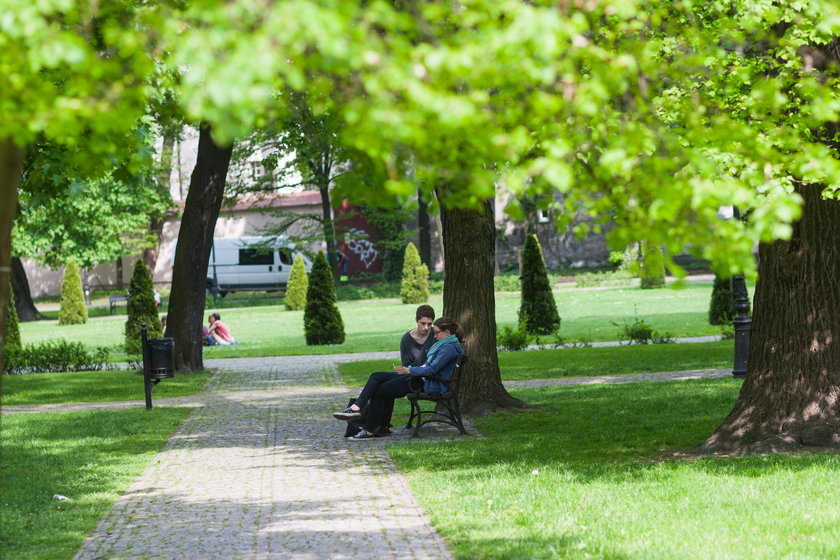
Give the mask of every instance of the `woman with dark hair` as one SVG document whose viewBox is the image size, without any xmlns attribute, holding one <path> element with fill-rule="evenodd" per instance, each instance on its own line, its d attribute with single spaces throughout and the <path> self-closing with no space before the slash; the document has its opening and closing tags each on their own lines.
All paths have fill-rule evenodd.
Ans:
<svg viewBox="0 0 840 560">
<path fill-rule="evenodd" d="M 464 340 L 464 334 L 461 326 L 448 317 L 442 317 L 434 322 L 433 333 L 435 342 L 427 352 L 426 362 L 419 366 L 394 366 L 394 372 L 373 372 L 355 403 L 342 412 L 334 413 L 334 417 L 340 420 L 352 420 L 362 418 L 361 409 L 369 403 L 367 415 L 364 425 L 357 434 L 349 439 L 353 441 L 365 440 L 374 438 L 380 429 L 385 400 L 403 397 L 410 392 L 409 382 L 411 378 L 423 378 L 423 392 L 441 392 L 446 390 L 445 386 L 431 377 L 438 377 L 445 380 L 451 379 L 454 372 L 458 356 L 464 354 L 461 344 Z"/>
</svg>

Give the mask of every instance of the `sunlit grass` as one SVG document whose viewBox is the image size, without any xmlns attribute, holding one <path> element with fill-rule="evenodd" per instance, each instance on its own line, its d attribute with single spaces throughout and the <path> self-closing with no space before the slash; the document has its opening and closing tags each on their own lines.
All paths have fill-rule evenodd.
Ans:
<svg viewBox="0 0 840 560">
<path fill-rule="evenodd" d="M 604 375 L 725 368 L 732 366 L 733 341 L 718 341 L 705 343 L 654 345 L 642 345 L 596 348 L 582 348 L 535 350 L 499 353 L 499 363 L 503 380 L 515 380 Z M 353 386 L 362 386 L 372 371 L 390 371 L 393 360 L 369 360 L 339 364 L 339 369 L 346 384 Z"/>
<path fill-rule="evenodd" d="M 0 526 L 0 549 L 3 558 L 22 560 L 61 560 L 73 557 L 87 535 L 120 495 L 142 471 L 189 412 L 188 409 L 163 409 L 152 410 L 96 411 L 38 414 L 3 415 L 0 473 L 2 484 L 2 522 Z M 66 496 L 69 500 L 60 502 L 54 495 Z"/>
<path fill-rule="evenodd" d="M 414 326 L 414 305 L 404 305 L 394 298 L 339 302 L 347 336 L 345 344 L 332 346 L 306 346 L 303 329 L 303 311 L 286 311 L 282 306 L 225 309 L 221 312 L 223 320 L 230 326 L 234 336 L 242 344 L 231 347 L 205 347 L 205 357 L 240 357 L 305 354 L 348 353 L 396 350 L 400 335 Z M 682 289 L 642 290 L 635 288 L 581 289 L 565 288 L 554 293 L 562 319 L 561 334 L 567 340 L 585 338 L 595 341 L 618 339 L 625 320 L 630 322 L 636 315 L 658 331 L 676 336 L 688 336 L 718 334 L 719 328 L 708 325 L 707 318 L 711 284 L 691 284 Z M 88 346 L 105 346 L 117 348 L 123 343 L 125 317 L 103 317 L 92 319 L 84 325 L 60 326 L 54 320 L 21 324 L 21 332 L 24 343 L 32 343 L 53 338 L 62 338 L 83 343 Z M 518 293 L 498 293 L 496 297 L 496 318 L 499 327 L 516 325 L 520 298 Z M 429 302 L 441 315 L 442 311 L 442 296 L 433 296 Z M 118 349 L 113 358 L 121 360 L 125 358 Z"/>
<path fill-rule="evenodd" d="M 115 371 L 50 373 L 24 375 L 4 376 L 2 386 L 2 405 L 114 401 L 143 400 L 145 397 L 143 377 L 135 371 Z M 163 380 L 152 388 L 153 399 L 192 395 L 201 392 L 210 376 L 210 371 L 205 371 L 186 374 L 177 374 L 172 378 Z"/>
<path fill-rule="evenodd" d="M 541 405 L 541 409 L 498 414 L 475 421 L 487 439 L 433 444 L 394 445 L 388 449 L 435 526 L 459 558 L 657 558 L 670 559 L 783 558 L 840 558 L 840 456 L 820 455 L 722 458 L 694 458 L 689 455 L 725 416 L 735 399 L 741 382 L 730 379 L 518 390 L 513 395 Z"/>
</svg>

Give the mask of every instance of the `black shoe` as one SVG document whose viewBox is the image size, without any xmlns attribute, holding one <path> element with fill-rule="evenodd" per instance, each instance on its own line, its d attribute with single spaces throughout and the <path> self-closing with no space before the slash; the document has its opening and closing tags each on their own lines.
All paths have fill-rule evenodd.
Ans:
<svg viewBox="0 0 840 560">
<path fill-rule="evenodd" d="M 337 412 L 333 414 L 334 418 L 345 421 L 360 419 L 362 416 L 361 412 L 353 409 L 349 407 L 341 412 Z"/>
<path fill-rule="evenodd" d="M 370 433 L 366 431 L 363 427 L 355 436 L 348 438 L 348 441 L 352 441 L 371 440 L 377 438 L 376 434 Z"/>
</svg>

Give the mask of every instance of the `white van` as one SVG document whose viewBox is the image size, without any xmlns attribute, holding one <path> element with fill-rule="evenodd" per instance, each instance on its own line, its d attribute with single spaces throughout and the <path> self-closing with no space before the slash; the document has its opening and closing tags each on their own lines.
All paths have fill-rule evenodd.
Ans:
<svg viewBox="0 0 840 560">
<path fill-rule="evenodd" d="M 216 285 L 220 294 L 237 291 L 271 291 L 285 289 L 293 262 L 298 253 L 290 242 L 282 237 L 240 237 L 238 238 L 214 238 L 206 277 L 208 291 L 212 291 Z M 307 274 L 311 271 L 312 261 L 302 254 Z"/>
</svg>

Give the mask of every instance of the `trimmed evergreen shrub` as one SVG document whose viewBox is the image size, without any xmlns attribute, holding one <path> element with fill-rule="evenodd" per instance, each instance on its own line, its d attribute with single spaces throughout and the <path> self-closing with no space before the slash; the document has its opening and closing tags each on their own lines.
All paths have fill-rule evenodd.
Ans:
<svg viewBox="0 0 840 560">
<path fill-rule="evenodd" d="M 310 273 L 304 313 L 304 330 L 307 345 L 318 345 L 341 344 L 345 341 L 345 335 L 343 323 L 340 313 L 336 304 L 335 289 L 332 272 L 322 250 L 317 256 L 314 262 Z"/>
<path fill-rule="evenodd" d="M 84 295 L 79 270 L 74 260 L 70 259 L 66 264 L 62 284 L 60 299 L 60 307 L 58 321 L 58 325 L 69 325 L 86 323 L 88 319 L 88 311 L 85 304 Z"/>
<path fill-rule="evenodd" d="M 298 254 L 295 257 L 286 288 L 284 298 L 284 305 L 287 310 L 304 310 L 306 303 L 306 299 L 309 281 L 305 268 L 305 264 L 302 256 Z"/>
<path fill-rule="evenodd" d="M 665 287 L 665 272 L 663 251 L 661 246 L 644 242 L 642 244 L 642 258 L 640 264 L 641 289 L 656 289 Z"/>
<path fill-rule="evenodd" d="M 407 304 L 415 304 L 427 302 L 429 297 L 429 274 L 428 267 L 422 263 L 418 252 L 414 244 L 409 242 L 405 249 L 403 260 L 402 275 L 402 280 L 400 294 L 402 303 Z"/>
<path fill-rule="evenodd" d="M 3 342 L 4 348 L 17 347 L 21 346 L 21 341 L 19 325 L 19 319 L 16 311 L 14 295 L 11 286 L 9 288 L 9 297 L 8 306 L 6 312 L 6 321 Z"/>
<path fill-rule="evenodd" d="M 731 283 L 731 278 L 723 279 L 715 275 L 709 310 L 709 323 L 712 325 L 722 325 L 731 323 L 736 313 Z"/>
<path fill-rule="evenodd" d="M 154 297 L 154 289 L 150 273 L 142 259 L 138 259 L 135 265 L 129 287 L 127 303 L 127 319 L 125 325 L 125 351 L 130 354 L 141 354 L 141 325 L 146 322 L 148 338 L 162 337 L 161 323 Z"/>
<path fill-rule="evenodd" d="M 532 234 L 527 236 L 522 254 L 521 297 L 521 303 L 519 311 L 519 322 L 529 334 L 549 334 L 559 329 L 561 322 L 548 278 L 540 245 L 536 235 Z"/>
</svg>

